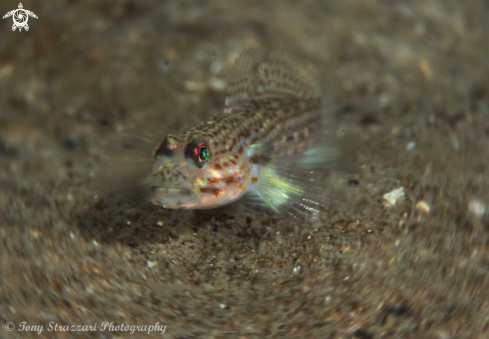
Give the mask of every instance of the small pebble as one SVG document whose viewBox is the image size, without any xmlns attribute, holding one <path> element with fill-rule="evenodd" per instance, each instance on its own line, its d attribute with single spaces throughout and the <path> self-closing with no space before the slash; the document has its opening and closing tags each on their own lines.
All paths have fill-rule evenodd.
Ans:
<svg viewBox="0 0 489 339">
<path fill-rule="evenodd" d="M 430 206 L 424 201 L 419 201 L 416 205 L 416 209 L 420 211 L 426 213 L 424 214 L 428 214 L 430 210 Z"/>
<path fill-rule="evenodd" d="M 153 268 L 153 267 L 157 266 L 158 262 L 154 261 L 146 261 L 147 264 L 149 268 Z"/>
<path fill-rule="evenodd" d="M 433 71 L 429 61 L 427 59 L 423 58 L 421 58 L 418 62 L 418 64 L 417 65 L 420 70 L 425 78 L 425 79 L 430 80 L 433 78 Z"/>
<path fill-rule="evenodd" d="M 211 285 L 206 283 L 202 285 L 204 293 L 211 293 L 216 291 L 216 289 Z"/>
<path fill-rule="evenodd" d="M 379 104 L 383 107 L 388 106 L 391 100 L 389 95 L 386 93 L 382 93 L 379 98 Z"/>
<path fill-rule="evenodd" d="M 186 90 L 192 92 L 197 92 L 204 91 L 206 86 L 205 85 L 204 83 L 190 80 L 184 83 L 185 87 Z"/>
<path fill-rule="evenodd" d="M 12 63 L 8 63 L 0 67 L 0 79 L 8 78 L 13 72 L 15 68 L 15 65 Z"/>
<path fill-rule="evenodd" d="M 351 186 L 355 186 L 359 185 L 359 180 L 353 179 L 352 179 L 348 181 L 348 185 Z"/>
<path fill-rule="evenodd" d="M 412 151 L 416 146 L 416 142 L 409 142 L 406 146 L 406 150 L 408 151 Z"/>
<path fill-rule="evenodd" d="M 218 78 L 211 78 L 208 83 L 210 87 L 217 91 L 222 91 L 226 89 L 227 85 L 226 81 L 222 79 Z"/>
<path fill-rule="evenodd" d="M 473 199 L 469 201 L 468 205 L 468 209 L 470 213 L 479 218 L 483 216 L 484 215 L 486 211 L 486 207 L 484 203 L 481 201 L 477 199 Z"/>
</svg>

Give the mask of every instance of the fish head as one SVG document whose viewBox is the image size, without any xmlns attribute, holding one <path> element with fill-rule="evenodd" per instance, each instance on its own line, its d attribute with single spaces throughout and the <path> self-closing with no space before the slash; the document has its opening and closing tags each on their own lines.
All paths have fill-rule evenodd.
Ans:
<svg viewBox="0 0 489 339">
<path fill-rule="evenodd" d="M 234 188 L 236 181 L 236 168 L 232 166 L 221 166 L 219 157 L 213 151 L 207 138 L 199 136 L 179 137 L 168 135 L 155 149 L 151 191 L 153 203 L 167 208 L 178 209 L 199 209 L 214 208 L 228 203 L 238 197 Z"/>
</svg>

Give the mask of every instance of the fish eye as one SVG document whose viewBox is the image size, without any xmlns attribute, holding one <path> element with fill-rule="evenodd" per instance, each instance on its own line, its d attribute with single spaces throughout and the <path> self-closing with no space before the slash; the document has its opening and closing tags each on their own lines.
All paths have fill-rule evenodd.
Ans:
<svg viewBox="0 0 489 339">
<path fill-rule="evenodd" d="M 194 138 L 188 143 L 185 149 L 185 157 L 190 158 L 194 161 L 195 165 L 199 168 L 203 168 L 208 161 L 210 160 L 211 156 L 210 149 L 206 140 L 202 138 Z"/>
<path fill-rule="evenodd" d="M 201 145 L 199 148 L 198 153 L 200 162 L 206 162 L 208 160 L 209 156 L 209 152 L 206 146 L 205 145 Z"/>
</svg>

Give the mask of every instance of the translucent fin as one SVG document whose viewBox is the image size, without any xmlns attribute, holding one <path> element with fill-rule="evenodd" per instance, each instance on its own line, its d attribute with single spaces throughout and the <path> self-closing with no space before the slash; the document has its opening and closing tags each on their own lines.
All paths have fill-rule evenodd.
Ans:
<svg viewBox="0 0 489 339">
<path fill-rule="evenodd" d="M 255 193 L 250 193 L 245 194 L 242 198 L 229 204 L 224 205 L 216 208 L 210 209 L 197 209 L 193 211 L 198 214 L 213 214 L 242 215 L 255 216 L 262 212 L 266 212 L 268 208 L 267 204 L 264 202 L 262 198 Z"/>
<path fill-rule="evenodd" d="M 255 73 L 253 69 L 255 62 L 253 57 L 250 51 L 243 51 L 236 61 L 233 68 L 230 80 L 228 84 L 228 88 L 226 100 L 225 102 L 224 113 L 230 113 L 250 103 L 254 99 L 255 85 Z"/>
<path fill-rule="evenodd" d="M 271 53 L 268 59 L 259 66 L 259 81 L 256 96 L 258 98 L 272 99 L 273 98 L 295 98 L 307 100 L 319 99 L 321 94 L 320 89 L 312 74 L 312 70 L 302 66 L 297 62 L 292 59 L 290 55 L 281 51 Z"/>
<path fill-rule="evenodd" d="M 293 143 L 276 144 L 271 147 L 264 146 L 260 151 L 262 156 L 271 160 L 260 170 L 260 176 L 256 192 L 271 209 L 283 215 L 302 216 L 314 216 L 321 211 L 335 207 L 342 199 L 342 192 L 347 186 L 347 182 L 355 173 L 355 167 L 343 154 L 336 144 L 335 137 L 317 133 L 305 151 L 298 154 L 291 150 L 297 149 L 297 145 Z"/>
<path fill-rule="evenodd" d="M 308 100 L 315 100 L 320 98 L 320 89 L 312 74 L 312 70 L 302 66 L 297 62 L 293 60 L 291 56 L 284 51 L 280 51 L 272 53 L 261 62 L 258 63 L 254 55 L 251 51 L 244 51 L 236 61 L 232 73 L 228 86 L 228 90 L 224 110 L 225 113 L 231 113 L 249 104 L 254 100 L 280 98 L 286 98 Z"/>
<path fill-rule="evenodd" d="M 147 203 L 151 201 L 151 184 L 150 180 L 153 168 L 155 148 L 170 131 L 174 131 L 182 128 L 181 124 L 187 124 L 177 117 L 183 117 L 188 110 L 196 111 L 199 106 L 185 102 L 174 88 L 181 76 L 178 64 L 170 67 L 160 74 L 155 74 L 155 65 L 151 63 L 140 67 L 129 67 L 123 75 L 124 81 L 112 91 L 103 95 L 97 108 L 102 112 L 109 112 L 120 110 L 128 112 L 109 119 L 114 120 L 114 124 L 110 124 L 99 131 L 99 137 L 92 139 L 92 151 L 96 156 L 90 186 L 101 197 L 108 200 L 127 203 L 133 207 Z"/>
<path fill-rule="evenodd" d="M 102 197 L 128 203 L 133 206 L 143 205 L 151 201 L 151 177 L 153 168 L 155 147 L 160 143 L 167 129 L 167 118 L 162 114 L 146 114 L 141 118 L 131 117 L 125 125 L 128 127 L 108 138 L 100 149 L 101 159 L 96 165 L 91 182 L 91 188 L 100 193 Z M 168 98 L 169 108 L 172 103 L 171 98 Z"/>
<path fill-rule="evenodd" d="M 128 202 L 132 205 L 143 205 L 151 200 L 150 190 L 151 186 L 151 177 L 153 162 L 152 153 L 157 142 L 152 139 L 126 132 L 112 139 L 109 147 L 105 150 L 103 159 L 98 165 L 95 171 L 92 181 L 93 188 L 101 193 L 105 197 Z"/>
</svg>

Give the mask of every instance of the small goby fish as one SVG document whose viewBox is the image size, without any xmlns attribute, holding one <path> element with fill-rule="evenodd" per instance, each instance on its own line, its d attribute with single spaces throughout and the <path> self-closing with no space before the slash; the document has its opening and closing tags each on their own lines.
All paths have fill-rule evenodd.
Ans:
<svg viewBox="0 0 489 339">
<path fill-rule="evenodd" d="M 318 85 L 306 68 L 301 67 L 283 52 L 272 53 L 261 61 L 255 59 L 253 52 L 244 51 L 235 62 L 230 79 L 223 113 L 195 125 L 180 135 L 168 135 L 155 147 L 153 171 L 151 178 L 151 192 L 152 202 L 165 208 L 200 209 L 216 208 L 236 201 L 246 196 L 253 196 L 273 210 L 283 214 L 297 215 L 318 211 L 331 197 L 331 192 L 322 179 L 341 162 L 341 152 L 332 144 L 324 131 L 324 113 L 321 109 L 321 93 Z"/>
</svg>

